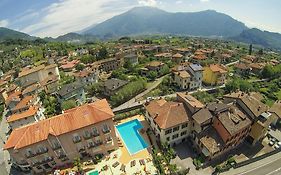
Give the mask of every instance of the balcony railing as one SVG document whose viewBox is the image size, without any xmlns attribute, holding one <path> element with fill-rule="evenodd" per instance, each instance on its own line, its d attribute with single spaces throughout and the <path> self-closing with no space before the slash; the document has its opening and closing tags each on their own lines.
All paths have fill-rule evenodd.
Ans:
<svg viewBox="0 0 281 175">
<path fill-rule="evenodd" d="M 36 154 L 34 153 L 29 153 L 24 155 L 28 158 L 30 158 L 36 156 Z"/>
<path fill-rule="evenodd" d="M 74 139 L 73 137 L 73 142 L 76 143 L 81 142 L 81 138 L 79 137 L 75 137 Z"/>
<path fill-rule="evenodd" d="M 80 152 L 85 152 L 87 150 L 85 148 L 81 148 L 77 151 Z"/>
<path fill-rule="evenodd" d="M 102 130 L 104 134 L 109 133 L 110 132 L 110 128 L 103 128 Z"/>
<path fill-rule="evenodd" d="M 40 149 L 37 151 L 37 155 L 43 154 L 48 152 L 48 148 L 42 148 L 44 149 Z"/>
<path fill-rule="evenodd" d="M 98 137 L 100 135 L 98 131 L 92 133 L 93 137 Z"/>
<path fill-rule="evenodd" d="M 52 148 L 54 150 L 60 149 L 61 147 L 61 145 L 57 144 L 55 145 L 53 145 Z"/>
<path fill-rule="evenodd" d="M 92 134 L 88 133 L 90 134 L 85 134 L 83 135 L 84 139 L 90 139 L 92 136 Z"/>
<path fill-rule="evenodd" d="M 62 159 L 66 157 L 66 155 L 64 154 L 59 154 L 58 157 L 58 159 Z"/>
</svg>

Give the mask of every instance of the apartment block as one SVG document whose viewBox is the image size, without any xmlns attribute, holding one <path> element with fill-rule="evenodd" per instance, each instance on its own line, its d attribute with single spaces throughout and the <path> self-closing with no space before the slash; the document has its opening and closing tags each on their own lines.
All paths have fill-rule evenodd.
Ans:
<svg viewBox="0 0 281 175">
<path fill-rule="evenodd" d="M 30 171 L 33 173 L 45 173 L 49 172 L 56 167 L 65 165 L 72 162 L 76 158 L 94 157 L 99 154 L 108 154 L 108 151 L 114 150 L 118 148 L 116 133 L 115 132 L 113 119 L 114 115 L 106 100 L 105 99 L 71 109 L 60 115 L 49 118 L 30 125 L 18 128 L 13 130 L 4 147 L 10 154 L 13 164 L 23 170 Z"/>
</svg>

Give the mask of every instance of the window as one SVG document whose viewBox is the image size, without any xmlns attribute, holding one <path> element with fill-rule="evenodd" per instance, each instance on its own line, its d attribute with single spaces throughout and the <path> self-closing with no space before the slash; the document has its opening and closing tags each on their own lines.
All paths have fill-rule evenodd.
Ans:
<svg viewBox="0 0 281 175">
<path fill-rule="evenodd" d="M 182 129 L 187 127 L 189 125 L 186 123 L 184 124 L 183 124 L 181 128 L 182 128 Z"/>
<path fill-rule="evenodd" d="M 169 129 L 165 131 L 165 135 L 170 134 L 172 131 L 172 129 Z"/>
<path fill-rule="evenodd" d="M 179 138 L 177 137 L 180 135 L 176 134 L 172 136 L 172 140 L 173 139 Z"/>
<path fill-rule="evenodd" d="M 183 131 L 182 133 L 181 131 L 181 136 L 186 135 L 187 131 Z"/>
<path fill-rule="evenodd" d="M 81 141 L 81 138 L 78 134 L 74 134 L 73 137 L 73 142 L 76 143 Z"/>
<path fill-rule="evenodd" d="M 166 140 L 169 141 L 170 141 L 170 137 L 167 137 Z"/>
<path fill-rule="evenodd" d="M 95 137 L 99 135 L 99 133 L 96 127 L 92 128 L 93 135 L 95 136 Z"/>
<path fill-rule="evenodd" d="M 175 132 L 179 130 L 179 126 L 178 126 L 174 128 L 173 127 L 173 132 Z"/>
<path fill-rule="evenodd" d="M 84 138 L 88 139 L 89 138 L 91 137 L 91 134 L 87 129 L 84 133 Z"/>
<path fill-rule="evenodd" d="M 107 124 L 104 124 L 102 129 L 104 133 L 106 133 L 110 132 L 110 129 Z"/>
</svg>

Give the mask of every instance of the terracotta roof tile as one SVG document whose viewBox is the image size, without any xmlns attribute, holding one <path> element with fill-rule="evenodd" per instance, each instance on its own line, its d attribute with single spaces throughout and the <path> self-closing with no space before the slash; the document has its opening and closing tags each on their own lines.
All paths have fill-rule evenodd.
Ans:
<svg viewBox="0 0 281 175">
<path fill-rule="evenodd" d="M 90 104 L 86 104 L 72 109 L 67 111 L 63 114 L 49 118 L 49 119 L 42 120 L 36 123 L 19 128 L 13 130 L 5 145 L 4 144 L 4 149 L 8 149 L 12 148 L 17 149 L 25 147 L 29 145 L 34 144 L 47 139 L 50 134 L 57 136 L 76 130 L 81 128 L 101 122 L 110 119 L 114 118 L 114 115 L 107 101 L 103 99 Z"/>
<path fill-rule="evenodd" d="M 211 70 L 211 71 L 216 72 L 223 73 L 227 73 L 227 69 L 221 65 L 217 64 L 213 64 L 209 65 L 209 66 Z"/>
<path fill-rule="evenodd" d="M 23 112 L 18 114 L 14 114 L 9 117 L 7 121 L 8 123 L 18 120 L 23 119 L 27 117 L 33 116 L 37 113 L 38 109 L 38 107 L 33 106 L 31 107 L 27 110 Z"/>
<path fill-rule="evenodd" d="M 160 100 L 155 100 L 151 102 L 147 105 L 145 107 L 148 112 L 153 119 L 158 125 L 161 129 L 165 129 L 170 128 L 189 121 L 188 115 L 184 107 L 183 103 L 173 102 L 167 102 L 166 100 L 162 99 Z"/>
</svg>

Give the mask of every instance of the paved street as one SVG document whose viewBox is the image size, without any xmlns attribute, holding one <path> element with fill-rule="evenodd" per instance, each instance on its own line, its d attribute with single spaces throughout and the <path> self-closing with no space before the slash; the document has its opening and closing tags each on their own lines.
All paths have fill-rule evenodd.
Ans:
<svg viewBox="0 0 281 175">
<path fill-rule="evenodd" d="M 8 166 L 7 161 L 9 158 L 9 153 L 7 151 L 3 151 L 3 145 L 4 143 L 2 142 L 6 140 L 6 136 L 5 134 L 7 130 L 7 128 L 8 126 L 4 116 L 5 116 L 5 112 L 4 112 L 2 120 L 0 126 L 0 149 L 1 147 L 0 152 L 0 175 L 5 175 L 9 174 L 7 170 L 7 168 L 10 169 L 9 164 Z"/>
<path fill-rule="evenodd" d="M 159 78 L 153 83 L 153 85 L 143 92 L 139 94 L 135 97 L 119 106 L 113 109 L 113 111 L 116 111 L 131 107 L 131 106 L 135 106 L 137 104 L 136 99 L 138 99 L 142 97 L 158 86 L 163 80 L 165 76 L 163 76 Z"/>
<path fill-rule="evenodd" d="M 143 104 L 147 101 L 146 100 L 138 101 L 134 100 L 138 98 L 134 98 L 129 101 L 113 109 L 113 112 L 128 108 L 135 106 L 137 106 L 141 104 Z M 204 91 L 211 91 L 217 89 L 223 88 L 226 86 L 224 85 L 220 85 L 222 86 L 212 87 L 204 87 L 199 90 L 190 91 L 187 93 L 191 94 L 195 93 L 199 91 L 203 92 Z M 155 97 L 156 98 L 164 98 L 168 97 L 169 98 L 176 97 L 176 93 L 172 94 L 166 95 L 165 96 Z M 144 95 L 143 93 L 138 95 L 137 97 L 139 98 L 143 96 L 148 93 L 147 91 Z"/>
<path fill-rule="evenodd" d="M 280 175 L 281 173 L 281 163 L 280 165 L 281 157 L 281 153 L 277 153 L 277 154 L 271 156 L 258 161 L 242 167 L 235 169 L 231 169 L 231 170 L 227 172 L 221 173 L 223 175 Z"/>
</svg>

